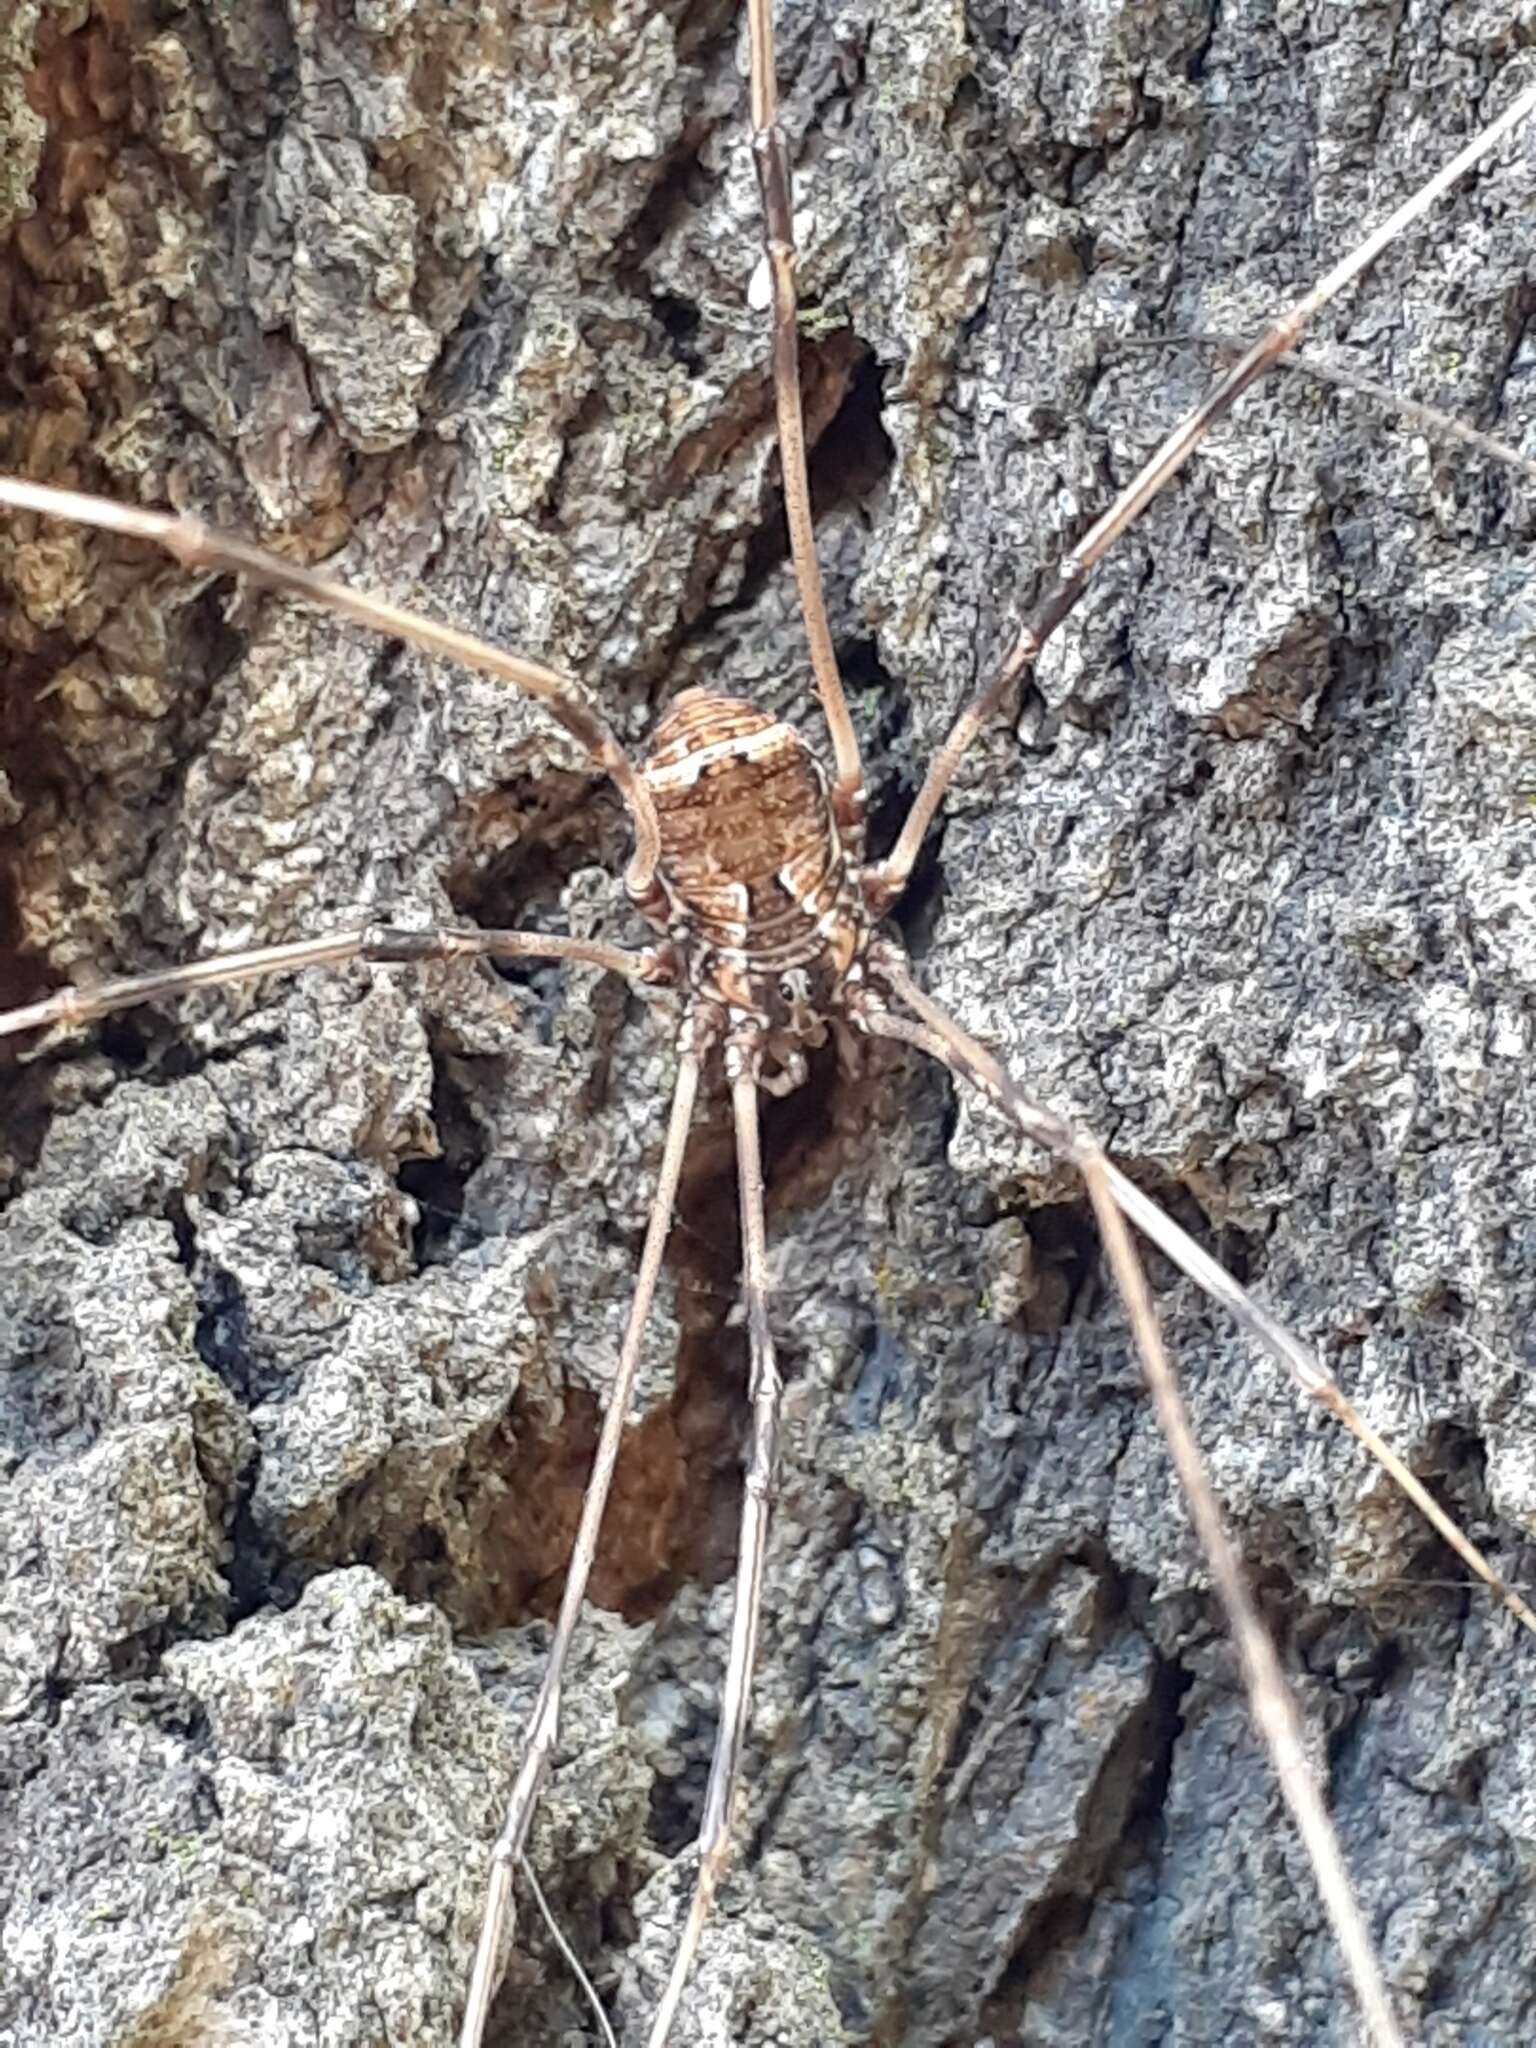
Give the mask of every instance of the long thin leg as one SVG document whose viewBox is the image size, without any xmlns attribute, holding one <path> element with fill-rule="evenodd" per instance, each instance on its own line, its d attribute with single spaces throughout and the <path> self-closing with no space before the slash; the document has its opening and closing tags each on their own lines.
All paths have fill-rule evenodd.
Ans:
<svg viewBox="0 0 1536 2048">
<path fill-rule="evenodd" d="M 1362 1444 L 1442 1538 L 1527 1629 L 1536 1634 L 1536 1615 L 1352 1404 L 1312 1351 L 1253 1298 L 1160 1207 L 1108 1161 L 1103 1161 L 1104 1182 L 1117 1207 L 1286 1369 L 1301 1392 L 1337 1418 Z M 1024 1093 L 995 1058 L 916 985 L 904 968 L 882 964 L 882 972 L 890 989 L 923 1020 L 919 1028 L 889 1016 L 871 1027 L 877 1034 L 896 1037 L 918 1045 L 963 1072 L 987 1093 L 1035 1143 L 1080 1166 L 1085 1152 L 1099 1153 L 1094 1141 Z"/>
<path fill-rule="evenodd" d="M 87 494 L 0 476 L 0 506 L 110 531 L 160 546 L 187 569 L 244 575 L 263 586 L 341 616 L 387 638 L 406 640 L 427 653 L 504 680 L 540 701 L 559 724 L 613 780 L 631 813 L 637 842 L 626 879 L 631 890 L 641 894 L 652 877 L 659 848 L 659 829 L 649 792 L 607 722 L 579 701 L 574 684 L 557 672 L 449 626 L 329 579 L 195 520 L 151 511 Z"/>
<path fill-rule="evenodd" d="M 1393 413 L 1421 428 L 1428 437 L 1457 441 L 1482 458 L 1513 470 L 1531 480 L 1536 480 L 1536 461 L 1451 414 L 1412 399 L 1375 380 L 1309 349 L 1306 353 L 1287 351 L 1276 359 L 1277 366 L 1362 397 L 1386 413 Z M 1113 346 L 1123 351 L 1167 351 L 1202 347 L 1214 351 L 1218 360 L 1238 358 L 1245 345 L 1241 339 L 1224 334 L 1192 333 L 1117 337 Z"/>
<path fill-rule="evenodd" d="M 531 1861 L 524 1855 L 519 1860 L 519 1868 L 552 1940 L 586 2001 L 606 2048 L 619 2048 L 605 2009 L 589 1975 L 546 1899 Z"/>
<path fill-rule="evenodd" d="M 448 927 L 418 930 L 374 924 L 293 942 L 213 954 L 183 965 L 88 985 L 67 985 L 34 1002 L 0 1014 L 0 1038 L 33 1029 L 81 1023 L 164 997 L 313 967 L 341 965 L 354 960 L 388 964 L 418 963 L 476 957 L 566 959 L 592 964 L 643 983 L 667 979 L 661 953 L 651 947 L 638 952 L 582 938 L 515 931 Z"/>
<path fill-rule="evenodd" d="M 786 145 L 778 118 L 771 0 L 749 0 L 752 147 L 764 214 L 764 242 L 772 283 L 773 307 L 772 367 L 786 516 L 797 583 L 817 687 L 832 742 L 836 772 L 833 797 L 836 816 L 851 838 L 861 835 L 866 799 L 860 751 L 846 702 L 834 652 L 815 547 L 808 482 L 799 368 L 792 197 Z"/>
<path fill-rule="evenodd" d="M 478 2048 L 499 1974 L 501 1937 L 509 1905 L 513 1867 L 524 1852 L 538 1797 L 558 1731 L 564 1669 L 579 1617 L 631 1401 L 644 1329 L 655 1291 L 672 1217 L 702 1067 L 713 1026 L 700 1014 L 685 1021 L 665 1145 L 630 1312 L 588 1484 L 546 1669 L 525 1735 L 523 1755 L 502 1828 L 492 1848 L 486 1903 L 460 2037 L 461 2048 Z"/>
<path fill-rule="evenodd" d="M 1169 435 L 1129 485 L 1060 564 L 1045 593 L 1031 611 L 993 676 L 964 708 L 931 764 L 890 857 L 877 869 L 870 897 L 876 910 L 887 909 L 905 885 L 932 817 L 976 734 L 1002 704 L 1017 680 L 1032 667 L 1053 631 L 1072 610 L 1107 550 L 1179 471 L 1212 425 L 1293 346 L 1304 328 L 1328 302 L 1363 273 L 1389 243 L 1439 200 L 1471 167 L 1536 108 L 1535 85 L 1524 92 L 1496 119 L 1262 334 Z"/>
<path fill-rule="evenodd" d="M 1401 2048 L 1402 2040 L 1315 1770 L 1307 1757 L 1301 1720 L 1272 1645 L 1249 1595 L 1237 1556 L 1203 1465 L 1163 1341 L 1142 1268 L 1120 1210 L 1107 1163 L 1095 1143 L 1078 1134 L 1070 1154 L 1084 1178 L 1167 1442 L 1242 1663 L 1252 1718 L 1272 1760 L 1282 1793 L 1300 1834 L 1372 2040 L 1381 2048 Z M 963 1035 L 876 1015 L 868 1020 L 871 1031 L 915 1044 L 1007 1106 L 1005 1097 L 962 1046 Z"/>
<path fill-rule="evenodd" d="M 700 1937 L 730 1857 L 733 1800 L 750 1712 L 751 1681 L 759 1629 L 767 1533 L 776 1471 L 781 1384 L 769 1324 L 764 1211 L 755 1062 L 743 1061 L 732 1075 L 732 1099 L 737 1155 L 743 1261 L 743 1291 L 749 1339 L 752 1428 L 739 1543 L 731 1642 L 699 1843 L 699 1866 L 689 1912 L 666 1987 L 648 2036 L 648 2048 L 665 2048 Z"/>
<path fill-rule="evenodd" d="M 1272 1759 L 1282 1793 L 1301 1836 L 1371 2036 L 1383 2048 L 1395 2048 L 1402 2040 L 1318 1778 L 1307 1756 L 1301 1719 L 1269 1636 L 1251 1600 L 1237 1556 L 1204 1469 L 1184 1402 L 1168 1359 L 1142 1267 L 1111 1189 L 1103 1156 L 1094 1148 L 1082 1152 L 1079 1162 L 1116 1280 L 1128 1311 L 1153 1400 L 1244 1669 L 1252 1716 Z"/>
</svg>

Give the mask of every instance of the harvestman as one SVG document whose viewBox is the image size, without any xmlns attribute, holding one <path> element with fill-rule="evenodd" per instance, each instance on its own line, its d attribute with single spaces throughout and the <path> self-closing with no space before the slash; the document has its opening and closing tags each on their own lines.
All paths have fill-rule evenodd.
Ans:
<svg viewBox="0 0 1536 2048">
<path fill-rule="evenodd" d="M 988 684 L 964 708 L 929 770 L 888 858 L 865 862 L 863 770 L 833 651 L 813 541 L 800 394 L 789 167 L 778 119 L 769 0 L 749 0 L 752 129 L 772 287 L 772 366 L 789 536 L 817 685 L 834 748 L 831 780 L 794 731 L 744 702 L 693 689 L 675 700 L 638 764 L 558 673 L 186 521 L 20 480 L 0 480 L 0 502 L 19 513 L 79 521 L 159 544 L 187 568 L 234 573 L 513 684 L 536 698 L 613 781 L 627 807 L 636 840 L 625 887 L 659 937 L 638 953 L 580 938 L 473 929 L 408 930 L 376 924 L 56 993 L 0 1017 L 0 1035 L 80 1023 L 165 995 L 314 966 L 527 957 L 580 961 L 681 994 L 677 1073 L 659 1174 L 632 1303 L 543 1679 L 500 1837 L 460 2039 L 479 2044 L 498 1974 L 514 1867 L 522 1858 L 558 1728 L 564 1668 L 587 1586 L 672 1217 L 695 1101 L 719 1066 L 728 1085 L 735 1133 L 752 1414 L 730 1649 L 691 1906 L 649 2042 L 663 2048 L 731 1849 L 731 1812 L 747 1724 L 782 1388 L 770 1329 L 758 1093 L 792 1090 L 805 1078 L 805 1054 L 835 1033 L 891 1039 L 922 1050 L 983 1091 L 1031 1139 L 1081 1172 L 1190 1507 L 1239 1650 L 1252 1711 L 1303 1839 L 1373 2040 L 1401 2040 L 1303 1741 L 1297 1712 L 1250 1598 L 1196 1451 L 1127 1225 L 1133 1223 L 1246 1328 L 1307 1396 L 1344 1422 L 1464 1561 L 1534 1634 L 1536 1617 L 1355 1410 L 1313 1355 L 1107 1160 L 1091 1136 L 1038 1104 L 961 1025 L 921 991 L 882 920 L 904 890 L 925 834 L 971 742 L 1027 673 L 1107 552 L 1243 392 L 1283 356 L 1312 317 L 1535 108 L 1533 86 L 1246 350 L 1060 565 Z"/>
</svg>

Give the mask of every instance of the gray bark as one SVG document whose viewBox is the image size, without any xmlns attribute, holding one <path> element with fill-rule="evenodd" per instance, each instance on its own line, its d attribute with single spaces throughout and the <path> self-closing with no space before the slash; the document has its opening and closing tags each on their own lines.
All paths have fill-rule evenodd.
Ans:
<svg viewBox="0 0 1536 2048">
<path fill-rule="evenodd" d="M 451 2042 L 485 1870 L 626 1305 L 662 1130 L 675 1011 L 587 972 L 349 972 L 133 1013 L 5 1073 L 0 1526 L 0 2044 Z M 1126 546 L 951 798 L 906 927 L 925 983 L 1253 1281 L 1518 1580 L 1535 1520 L 1536 1107 L 1536 702 L 1528 492 L 1463 454 L 1284 372 L 1246 404 Z M 159 11 L 23 0 L 0 31 L 5 467 L 210 516 L 569 669 L 636 747 L 672 692 L 705 681 L 817 725 L 779 523 L 737 8 L 194 1 Z M 776 1328 L 791 1384 L 740 1864 L 709 1934 L 683 2042 L 1347 2042 L 1353 2027 L 1333 1948 L 1264 1761 L 1076 1188 L 932 1071 L 890 1056 L 853 1081 L 828 1068 L 768 1118 Z M 1505 102 L 1530 70 L 1524 11 L 1480 1 L 1419 7 L 824 0 L 782 8 L 780 64 L 802 232 L 805 353 L 831 606 L 887 819 L 1049 564 L 1199 390 L 1209 359 L 1124 338 L 1253 330 Z M 36 528 L 5 556 L 5 994 L 381 916 L 554 924 L 628 938 L 622 809 L 543 716 L 505 691 L 81 534 Z M 1391 1984 L 1422 2040 L 1514 2042 L 1536 2028 L 1532 1646 L 1457 1575 L 1387 1484 L 1162 1266 L 1153 1275 L 1211 1467 L 1300 1696 Z M 743 1405 L 729 1150 L 718 1113 L 699 1134 L 534 1861 L 561 1921 L 634 2040 L 678 1926 L 725 1642 Z M 1520 140 L 1326 324 L 1337 355 L 1532 451 L 1530 138 Z M 591 2023 L 526 1903 L 493 2039 L 544 2048 Z"/>
</svg>

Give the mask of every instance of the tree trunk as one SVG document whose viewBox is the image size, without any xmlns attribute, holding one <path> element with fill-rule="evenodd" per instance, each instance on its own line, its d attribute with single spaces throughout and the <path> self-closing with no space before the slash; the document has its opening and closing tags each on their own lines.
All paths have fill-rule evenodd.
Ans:
<svg viewBox="0 0 1536 2048">
<path fill-rule="evenodd" d="M 0 1523 L 0 2043 L 451 2043 L 486 1866 L 558 1593 L 659 1156 L 678 1010 L 590 970 L 322 972 L 136 1011 L 25 1053 L 5 1070 Z M 1511 473 L 1285 370 L 1244 404 L 1130 539 L 961 776 L 901 917 L 925 984 L 1256 1286 L 1518 1581 L 1536 1516 L 1535 710 L 1529 490 Z M 566 670 L 636 750 L 671 694 L 704 683 L 790 715 L 821 741 L 779 506 L 739 7 L 22 0 L 0 31 L 1 466 L 209 518 Z M 791 1385 L 739 1863 L 709 1931 L 681 2043 L 1347 2042 L 1355 2031 L 1335 1952 L 1261 1751 L 1077 1188 L 916 1058 L 828 1059 L 767 1117 L 775 1328 Z M 823 0 L 781 9 L 779 64 L 801 242 L 802 354 L 828 597 L 887 839 L 924 763 L 1049 567 L 1203 386 L 1212 350 L 1177 337 L 1250 335 L 1511 98 L 1526 71 L 1507 7 L 1147 4 Z M 543 713 L 507 690 L 97 536 L 18 521 L 4 571 L 4 1002 L 54 984 L 388 917 L 645 935 L 623 898 L 623 806 Z M 1530 2038 L 1536 1814 L 1530 1643 L 1462 1579 L 1387 1483 L 1165 1268 L 1152 1274 L 1205 1449 L 1329 1776 L 1331 1800 L 1404 2018 L 1428 2042 Z M 718 1103 L 699 1128 L 532 1863 L 628 2041 L 640 2034 L 679 1925 L 726 1641 L 745 1402 L 730 1138 Z M 1530 451 L 1532 142 L 1519 137 L 1326 324 L 1338 359 Z M 592 2022 L 526 1892 L 491 2039 L 544 2048 Z"/>
</svg>

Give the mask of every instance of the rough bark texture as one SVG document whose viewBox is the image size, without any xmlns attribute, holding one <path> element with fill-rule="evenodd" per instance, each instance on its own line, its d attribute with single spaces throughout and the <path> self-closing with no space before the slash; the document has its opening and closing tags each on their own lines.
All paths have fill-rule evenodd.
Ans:
<svg viewBox="0 0 1536 2048">
<path fill-rule="evenodd" d="M 672 1010 L 586 972 L 353 972 L 135 1013 L 5 1074 L 0 1377 L 0 2044 L 450 2043 L 494 1832 L 631 1283 L 670 1074 Z M 1529 503 L 1507 476 L 1284 373 L 1245 405 L 1128 545 L 951 800 L 906 923 L 925 980 L 1277 1304 L 1518 1579 L 1535 1525 L 1536 707 Z M 706 680 L 814 721 L 778 512 L 737 7 L 383 0 L 20 0 L 0 27 L 0 461 L 37 477 L 193 509 L 568 667 L 635 744 L 676 689 Z M 679 2037 L 693 2043 L 1342 2042 L 1353 2034 L 1333 1949 L 1264 1763 L 1076 1190 L 931 1071 L 892 1057 L 852 1083 L 827 1066 L 768 1119 L 777 1326 L 791 1386 L 741 1867 L 728 1888 Z M 803 241 L 804 355 L 834 616 L 885 824 L 1043 569 L 1202 384 L 1208 358 L 1122 339 L 1252 329 L 1510 97 L 1532 66 L 1528 12 L 1495 0 L 1440 6 L 824 0 L 782 8 L 780 66 Z M 79 533 L 28 527 L 4 541 L 5 993 L 386 914 L 637 933 L 619 890 L 623 812 L 543 718 L 504 691 Z M 1391 1982 L 1425 2041 L 1508 2043 L 1536 2032 L 1534 1647 L 1462 1584 L 1386 1484 L 1163 1268 L 1154 1273 L 1207 1451 L 1303 1702 Z M 725 1640 L 742 1400 L 729 1147 L 718 1116 L 699 1135 L 535 1864 L 632 2040 L 677 1930 Z M 1536 449 L 1528 137 L 1384 266 L 1328 331 L 1360 369 Z M 525 1906 L 493 2039 L 543 2048 L 590 2025 L 566 1971 Z"/>
</svg>

